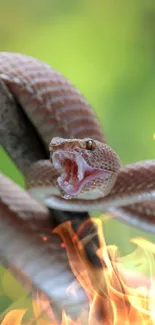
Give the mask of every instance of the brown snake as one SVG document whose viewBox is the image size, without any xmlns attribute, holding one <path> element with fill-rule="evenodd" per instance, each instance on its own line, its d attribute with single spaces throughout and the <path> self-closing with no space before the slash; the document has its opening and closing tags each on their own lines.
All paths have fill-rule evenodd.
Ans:
<svg viewBox="0 0 155 325">
<path fill-rule="evenodd" d="M 150 232 L 155 232 L 155 160 L 139 162 L 120 168 L 120 160 L 116 153 L 106 144 L 98 121 L 87 101 L 73 85 L 57 71 L 36 59 L 19 54 L 0 52 L 0 79 L 3 86 L 13 97 L 22 110 L 26 120 L 28 118 L 36 129 L 42 142 L 42 147 L 48 159 L 48 151 L 50 150 L 50 160 L 43 161 L 37 143 L 33 153 L 31 149 L 33 138 L 27 145 L 28 154 L 20 150 L 22 146 L 13 148 L 12 144 L 14 140 L 11 136 L 15 130 L 9 130 L 9 118 L 15 119 L 11 112 L 2 109 L 0 120 L 0 134 L 8 132 L 7 137 L 1 136 L 1 143 L 25 174 L 29 190 L 33 197 L 47 206 L 60 210 L 77 211 L 86 211 L 95 210 L 108 211 L 119 219 Z M 11 206 L 9 194 L 4 188 L 4 181 L 0 185 L 0 201 Z M 20 121 L 14 121 L 14 128 L 21 129 Z M 21 203 L 19 198 L 16 204 L 16 210 Z M 25 142 L 22 147 L 26 148 Z"/>
</svg>

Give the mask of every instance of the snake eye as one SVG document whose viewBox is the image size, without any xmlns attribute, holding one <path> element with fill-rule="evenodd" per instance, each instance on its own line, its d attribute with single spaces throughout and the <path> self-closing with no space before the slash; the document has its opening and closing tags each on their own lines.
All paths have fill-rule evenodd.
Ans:
<svg viewBox="0 0 155 325">
<path fill-rule="evenodd" d="M 93 140 L 90 140 L 86 141 L 86 149 L 89 150 L 94 150 L 95 148 L 95 142 Z"/>
</svg>

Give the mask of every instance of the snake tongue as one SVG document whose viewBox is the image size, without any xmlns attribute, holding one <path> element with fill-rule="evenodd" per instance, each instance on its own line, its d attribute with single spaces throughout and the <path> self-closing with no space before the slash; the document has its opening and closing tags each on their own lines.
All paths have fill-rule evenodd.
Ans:
<svg viewBox="0 0 155 325">
<path fill-rule="evenodd" d="M 56 151 L 52 156 L 52 161 L 55 168 L 61 170 L 61 174 L 58 178 L 57 180 L 60 188 L 63 190 L 66 195 L 63 196 L 65 197 L 74 196 L 78 194 L 81 190 L 85 172 L 86 166 L 87 165 L 85 161 L 81 155 L 75 153 L 60 151 Z"/>
<path fill-rule="evenodd" d="M 56 151 L 52 156 L 52 158 L 53 164 L 56 169 L 60 169 L 60 175 L 57 180 L 59 187 L 61 190 L 61 195 L 63 192 L 63 197 L 68 199 L 74 197 L 82 192 L 83 188 L 87 185 L 88 182 L 96 180 L 94 179 L 100 177 L 105 178 L 109 176 L 109 172 L 104 170 L 100 170 L 92 167 L 88 165 L 82 156 L 77 153 L 66 152 L 62 151 Z"/>
<path fill-rule="evenodd" d="M 81 189 L 82 181 L 84 177 L 83 159 L 81 156 L 75 155 L 74 157 L 66 158 L 63 165 L 64 171 L 61 176 L 57 179 L 60 188 L 65 192 L 64 197 L 67 198 L 77 195 L 80 191 Z"/>
</svg>

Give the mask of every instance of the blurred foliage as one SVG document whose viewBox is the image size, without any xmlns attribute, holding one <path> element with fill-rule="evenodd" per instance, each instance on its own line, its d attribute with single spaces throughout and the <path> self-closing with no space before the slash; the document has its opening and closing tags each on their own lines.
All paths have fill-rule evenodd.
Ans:
<svg viewBox="0 0 155 325">
<path fill-rule="evenodd" d="M 152 159 L 155 155 L 155 141 L 153 137 L 155 130 L 155 59 L 155 1 L 134 0 L 126 1 L 120 0 L 116 1 L 108 0 L 35 0 L 19 1 L 1 0 L 0 23 L 0 51 L 6 51 L 21 52 L 38 58 L 48 63 L 60 71 L 72 81 L 85 95 L 95 110 L 100 120 L 108 142 L 120 156 L 123 164 L 145 159 Z M 130 252 L 133 247 L 129 242 L 131 237 L 142 236 L 149 238 L 153 241 L 154 237 L 127 226 L 115 220 L 111 220 L 105 223 L 105 235 L 108 243 L 117 245 L 123 254 Z M 13 164 L 7 157 L 3 150 L 0 150 L 0 166 L 2 171 L 23 186 L 23 178 Z"/>
</svg>

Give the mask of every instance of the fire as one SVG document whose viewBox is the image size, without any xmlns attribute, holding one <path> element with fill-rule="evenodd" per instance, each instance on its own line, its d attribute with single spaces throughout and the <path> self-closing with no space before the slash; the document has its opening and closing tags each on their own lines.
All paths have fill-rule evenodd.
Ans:
<svg viewBox="0 0 155 325">
<path fill-rule="evenodd" d="M 28 310 L 24 309 L 13 310 L 7 313 L 2 320 L 1 325 L 56 325 L 103 325 L 117 325 L 124 324 L 129 325 L 133 324 L 140 325 L 151 325 L 155 324 L 155 282 L 153 277 L 155 265 L 154 260 L 155 248 L 155 244 L 145 240 L 144 238 L 135 238 L 131 241 L 137 245 L 137 249 L 132 253 L 120 259 L 118 250 L 116 246 L 108 246 L 105 242 L 102 227 L 102 223 L 99 219 L 95 221 L 100 241 L 100 248 L 97 253 L 102 265 L 102 268 L 93 267 L 86 256 L 84 248 L 84 242 L 79 241 L 78 234 L 74 232 L 69 221 L 56 228 L 55 233 L 59 234 L 63 240 L 62 249 L 66 250 L 71 269 L 77 279 L 79 284 L 85 291 L 87 295 L 89 304 L 89 308 L 85 309 L 81 307 L 81 311 L 79 314 L 78 319 L 74 320 L 62 309 L 62 320 L 58 320 L 52 308 L 52 305 L 44 294 L 39 292 L 34 297 L 32 302 L 33 306 L 33 317 L 28 320 L 23 320 Z M 129 259 L 141 262 L 144 264 L 148 263 L 150 270 L 150 277 L 145 277 L 132 271 L 127 271 L 122 264 Z M 77 283 L 72 283 L 68 290 L 76 293 L 77 287 Z M 87 238 L 84 240 L 89 240 L 92 238 Z"/>
</svg>

